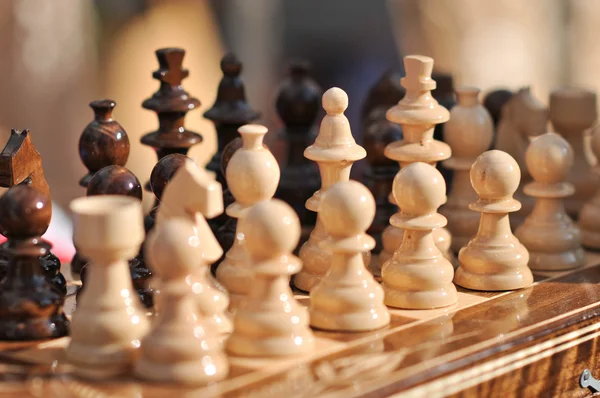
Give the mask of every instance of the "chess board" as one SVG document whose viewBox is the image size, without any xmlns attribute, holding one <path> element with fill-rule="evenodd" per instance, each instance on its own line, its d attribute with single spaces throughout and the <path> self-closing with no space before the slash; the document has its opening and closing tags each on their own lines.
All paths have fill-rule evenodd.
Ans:
<svg viewBox="0 0 600 398">
<path fill-rule="evenodd" d="M 403 397 L 460 396 L 464 397 L 521 396 L 586 396 L 592 393 L 579 385 L 579 377 L 586 367 L 597 377 L 600 372 L 600 254 L 588 252 L 588 266 L 582 269 L 557 273 L 536 273 L 536 283 L 530 288 L 513 292 L 477 292 L 460 289 L 458 304 L 444 309 L 415 311 L 391 309 L 392 324 L 384 329 L 367 333 L 332 333 L 316 330 L 317 342 L 314 353 L 298 358 L 264 360 L 232 357 L 230 376 L 221 383 L 195 388 L 141 382 L 129 377 L 101 382 L 92 382 L 74 378 L 63 354 L 68 338 L 40 342 L 2 343 L 0 347 L 0 396 L 31 397 L 291 397 L 383 397 L 399 393 Z M 70 313 L 74 310 L 77 281 L 70 280 L 65 312 Z M 306 306 L 309 299 L 307 295 L 298 292 L 297 299 Z M 68 264 L 63 271 L 69 276 Z"/>
</svg>

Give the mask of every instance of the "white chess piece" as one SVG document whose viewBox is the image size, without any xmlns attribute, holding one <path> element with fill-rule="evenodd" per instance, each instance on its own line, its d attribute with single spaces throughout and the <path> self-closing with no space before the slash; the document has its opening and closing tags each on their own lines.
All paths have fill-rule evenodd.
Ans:
<svg viewBox="0 0 600 398">
<path fill-rule="evenodd" d="M 469 173 L 472 164 L 480 154 L 489 149 L 492 142 L 494 130 L 492 119 L 489 113 L 478 101 L 479 89 L 462 87 L 456 90 L 458 103 L 450 110 L 450 119 L 444 126 L 444 141 L 450 145 L 453 157 L 443 162 L 444 166 L 453 171 L 452 187 L 448 195 L 447 203 L 440 209 L 440 213 L 448 219 L 448 229 L 452 235 L 452 252 L 458 252 L 477 232 L 479 221 L 479 214 L 469 209 L 469 204 L 478 198 L 471 185 Z"/>
<path fill-rule="evenodd" d="M 325 248 L 332 251 L 331 267 L 318 285 L 314 287 L 310 294 L 310 320 L 311 326 L 321 329 L 336 331 L 357 332 L 379 329 L 389 324 L 390 316 L 383 300 L 383 290 L 365 266 L 362 253 L 375 247 L 375 240 L 365 232 L 372 222 L 375 215 L 375 201 L 369 190 L 363 185 L 355 181 L 347 181 L 335 184 L 324 194 L 319 207 L 319 215 L 330 239 L 321 243 Z"/>
<path fill-rule="evenodd" d="M 244 234 L 248 251 L 251 259 L 247 266 L 253 271 L 253 278 L 246 301 L 237 309 L 234 318 L 234 329 L 226 344 L 228 353 L 241 356 L 268 357 L 293 356 L 312 351 L 314 344 L 314 337 L 308 325 L 308 318 L 306 309 L 297 303 L 289 286 L 289 277 L 301 268 L 301 261 L 291 253 L 297 245 L 300 235 L 300 224 L 297 216 L 289 205 L 279 200 L 270 200 L 256 204 L 238 224 L 240 232 Z"/>
<path fill-rule="evenodd" d="M 223 213 L 222 186 L 190 159 L 179 169 L 166 186 L 162 195 L 161 204 L 156 216 L 156 226 L 170 219 L 183 218 L 195 224 L 195 230 L 200 242 L 202 253 L 198 260 L 198 266 L 195 272 L 188 280 L 196 296 L 199 311 L 216 330 L 221 333 L 229 333 L 232 329 L 232 323 L 226 312 L 229 305 L 229 298 L 227 292 L 213 279 L 209 265 L 219 259 L 223 252 L 205 218 L 211 218 Z"/>
<path fill-rule="evenodd" d="M 108 195 L 78 198 L 72 201 L 70 207 L 74 215 L 74 242 L 82 256 L 89 259 L 88 279 L 94 283 L 86 284 L 86 288 L 80 295 L 71 323 L 71 340 L 66 349 L 66 355 L 69 362 L 73 364 L 75 373 L 83 377 L 102 379 L 125 374 L 130 368 L 141 340 L 149 328 L 149 322 L 141 306 L 138 296 L 133 289 L 127 259 L 135 257 L 144 238 L 143 214 L 140 200 L 129 197 Z"/>
<path fill-rule="evenodd" d="M 366 157 L 366 150 L 358 145 L 353 138 L 348 120 L 344 114 L 348 104 L 348 95 L 338 87 L 333 87 L 326 91 L 322 98 L 323 107 L 327 113 L 321 123 L 319 133 L 313 145 L 309 146 L 304 153 L 305 157 L 316 162 L 319 167 L 322 183 L 321 187 L 306 203 L 306 209 L 317 212 L 323 194 L 335 183 L 349 180 L 351 167 L 354 162 Z M 328 235 L 318 217 L 315 227 L 311 233 L 308 241 L 302 245 L 299 255 L 303 263 L 303 268 L 294 278 L 294 284 L 298 289 L 309 292 L 318 284 L 329 268 L 332 252 L 320 246 L 320 242 L 327 240 Z M 370 254 L 364 257 L 365 264 L 370 264 Z"/>
<path fill-rule="evenodd" d="M 470 174 L 472 185 L 478 195 L 478 200 L 470 205 L 470 209 L 481 213 L 480 224 L 477 235 L 459 252 L 459 266 L 456 271 L 454 282 L 458 285 L 469 289 L 487 291 L 513 290 L 530 286 L 533 282 L 533 275 L 528 267 L 529 255 L 527 250 L 512 233 L 509 218 L 509 213 L 518 211 L 522 205 L 512 197 L 520 184 L 520 169 L 515 159 L 505 152 L 497 150 L 483 152 L 472 165 Z"/>
<path fill-rule="evenodd" d="M 398 104 L 388 110 L 386 117 L 391 122 L 402 125 L 403 139 L 389 144 L 385 149 L 385 156 L 399 163 L 401 168 L 413 162 L 423 162 L 433 165 L 440 161 L 450 158 L 451 150 L 449 145 L 433 138 L 435 125 L 449 121 L 449 112 L 432 97 L 431 93 L 436 87 L 436 83 L 431 77 L 434 61 L 429 57 L 417 55 L 404 56 L 406 76 L 401 79 L 401 84 L 406 90 L 406 95 Z M 383 250 L 380 254 L 379 263 L 380 267 L 391 257 L 402 241 L 403 232 L 390 224 L 384 231 L 382 238 Z M 450 233 L 446 229 L 440 228 L 434 232 L 434 238 L 438 247 L 447 258 L 454 259 L 450 251 L 451 239 Z M 394 200 L 391 194 L 390 201 Z"/>
<path fill-rule="evenodd" d="M 251 287 L 252 274 L 251 269 L 246 266 L 249 258 L 244 242 L 244 234 L 239 231 L 239 222 L 255 203 L 272 198 L 276 191 L 280 177 L 280 169 L 275 158 L 269 150 L 263 146 L 263 140 L 268 130 L 263 125 L 243 125 L 238 131 L 242 138 L 243 146 L 235 152 L 228 164 L 226 171 L 226 177 L 229 188 L 236 201 L 227 207 L 226 211 L 229 216 L 238 219 L 238 227 L 236 227 L 236 238 L 231 248 L 217 269 L 217 280 L 226 288 L 230 295 L 229 311 L 234 312 L 245 299 Z"/>
<path fill-rule="evenodd" d="M 579 226 L 581 227 L 583 247 L 595 250 L 600 250 L 600 191 L 598 191 L 593 198 L 586 203 L 581 211 L 579 218 Z M 593 171 L 600 176 L 600 124 L 593 129 L 592 133 L 591 148 L 598 162 Z"/>
<path fill-rule="evenodd" d="M 420 162 L 416 162 L 402 168 L 394 178 L 393 187 L 393 194 L 400 210 L 390 218 L 391 225 L 404 230 L 404 236 L 400 246 L 382 268 L 382 277 L 386 305 L 397 308 L 414 309 L 429 309 L 442 307 L 457 303 L 457 291 L 452 282 L 454 271 L 453 265 L 445 258 L 435 242 L 433 231 L 446 225 L 446 218 L 436 211 L 444 203 L 446 187 L 443 177 L 433 166 Z"/>
<path fill-rule="evenodd" d="M 573 195 L 574 191 L 573 185 L 565 180 L 573 164 L 574 153 L 567 141 L 559 135 L 554 133 L 546 133 L 534 139 L 529 146 L 526 152 L 526 162 L 528 170 L 534 181 L 524 186 L 524 194 L 535 198 L 535 204 L 532 211 L 521 226 L 516 229 L 515 235 L 519 240 L 529 251 L 529 268 L 536 270 L 563 270 L 585 266 L 585 254 L 581 244 L 581 231 L 566 212 L 563 199 Z"/>
<path fill-rule="evenodd" d="M 198 273 L 198 269 L 204 267 L 201 263 L 203 252 L 201 240 L 197 235 L 195 223 L 185 218 L 172 218 L 159 223 L 149 234 L 145 248 L 146 259 L 161 281 L 160 292 L 158 296 L 160 311 L 149 334 L 142 339 L 139 358 L 135 362 L 134 372 L 138 376 L 146 380 L 194 385 L 221 380 L 227 376 L 229 369 L 228 361 L 220 343 L 216 332 L 211 324 L 212 320 L 204 318 L 198 310 L 196 294 L 187 279 Z"/>
</svg>

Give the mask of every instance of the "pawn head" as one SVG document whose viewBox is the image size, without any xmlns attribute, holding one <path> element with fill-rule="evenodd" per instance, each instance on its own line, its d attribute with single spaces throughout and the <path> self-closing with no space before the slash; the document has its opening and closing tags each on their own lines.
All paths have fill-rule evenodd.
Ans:
<svg viewBox="0 0 600 398">
<path fill-rule="evenodd" d="M 402 168 L 394 178 L 392 192 L 397 204 L 403 213 L 415 215 L 423 215 L 436 212 L 439 207 L 446 202 L 446 186 L 444 178 L 436 168 L 426 163 L 416 162 Z"/>
<path fill-rule="evenodd" d="M 175 174 L 190 158 L 181 154 L 171 154 L 162 158 L 154 167 L 151 173 L 150 182 L 151 188 L 156 197 L 160 200 L 167 184 Z"/>
<path fill-rule="evenodd" d="M 44 235 L 49 225 L 52 213 L 51 202 L 47 195 L 27 185 L 23 184 L 11 187 L 0 199 L 0 233 L 9 238 L 22 239 Z"/>
<path fill-rule="evenodd" d="M 161 279 L 166 280 L 185 276 L 193 272 L 199 265 L 202 261 L 202 251 L 200 239 L 197 235 L 194 223 L 189 220 L 181 218 L 168 219 L 158 225 L 149 233 L 145 247 L 145 258 L 150 264 L 153 270 L 158 274 Z"/>
<path fill-rule="evenodd" d="M 329 188 L 324 195 L 320 203 L 318 215 L 323 223 L 325 228 L 330 235 L 337 237 L 350 237 L 355 235 L 362 234 L 368 229 L 374 219 L 376 206 L 374 198 L 369 189 L 360 183 L 355 181 L 344 181 L 336 184 Z"/>
<path fill-rule="evenodd" d="M 530 144 L 526 152 L 526 162 L 528 170 L 535 181 L 542 183 L 553 184 L 563 182 L 571 169 L 574 161 L 574 153 L 569 143 L 561 136 L 555 133 L 546 133 L 534 139 Z"/>
<path fill-rule="evenodd" d="M 87 196 L 104 195 L 117 195 L 132 196 L 142 201 L 142 188 L 140 183 L 136 176 L 131 171 L 124 167 L 117 165 L 111 165 L 103 168 L 96 172 L 88 184 L 87 191 Z"/>
<path fill-rule="evenodd" d="M 507 153 L 499 150 L 491 150 L 480 155 L 473 164 L 470 171 L 470 178 L 472 186 L 480 198 L 496 200 L 511 197 L 517 189 L 520 182 L 521 174 L 519 166 L 515 159 Z"/>
<path fill-rule="evenodd" d="M 348 97 L 345 91 L 337 87 L 333 87 L 328 90 L 323 94 L 322 101 L 323 108 L 324 108 L 328 115 L 336 115 L 341 114 L 347 109 L 348 105 Z"/>
<path fill-rule="evenodd" d="M 225 76 L 232 77 L 236 77 L 240 75 L 242 69 L 242 65 L 236 56 L 232 53 L 227 53 L 222 59 L 220 65 L 222 71 Z"/>
<path fill-rule="evenodd" d="M 240 231 L 244 234 L 246 247 L 252 256 L 258 259 L 263 259 L 272 258 L 283 253 L 291 253 L 295 248 L 298 243 L 300 236 L 300 225 L 299 218 L 291 207 L 286 203 L 277 199 L 260 202 L 252 207 L 245 217 L 239 220 L 239 225 Z"/>
</svg>

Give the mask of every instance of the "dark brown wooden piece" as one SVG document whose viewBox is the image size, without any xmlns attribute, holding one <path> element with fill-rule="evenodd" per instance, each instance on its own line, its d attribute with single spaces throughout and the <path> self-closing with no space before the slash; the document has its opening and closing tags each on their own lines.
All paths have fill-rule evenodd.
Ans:
<svg viewBox="0 0 600 398">
<path fill-rule="evenodd" d="M 144 135 L 141 139 L 142 144 L 152 147 L 157 152 L 158 161 L 167 155 L 177 153 L 186 155 L 190 148 L 202 141 L 202 135 L 184 128 L 184 120 L 187 112 L 200 107 L 200 101 L 187 93 L 182 86 L 182 80 L 189 76 L 189 71 L 182 66 L 185 50 L 178 48 L 164 48 L 156 51 L 156 55 L 159 63 L 159 69 L 153 73 L 153 78 L 160 80 L 160 89 L 150 98 L 145 100 L 142 105 L 146 109 L 156 112 L 159 120 L 159 129 Z M 150 192 L 150 181 L 144 187 Z"/>
<path fill-rule="evenodd" d="M 102 195 L 114 195 L 131 196 L 142 200 L 142 188 L 138 179 L 131 171 L 124 167 L 119 165 L 111 165 L 103 168 L 94 175 L 88 184 L 86 194 L 87 196 Z"/>
<path fill-rule="evenodd" d="M 388 109 L 398 103 L 405 96 L 405 89 L 400 85 L 401 74 L 391 69 L 389 69 L 379 78 L 369 91 L 363 105 L 361 113 L 361 118 L 364 124 L 374 108 L 375 109 L 381 107 Z"/>
<path fill-rule="evenodd" d="M 96 172 L 104 167 L 111 165 L 125 166 L 130 152 L 130 143 L 126 132 L 122 126 L 112 118 L 112 113 L 116 105 L 115 101 L 108 99 L 94 101 L 89 104 L 94 112 L 95 119 L 87 125 L 82 134 L 79 141 L 79 154 L 82 161 L 88 170 L 88 173 L 80 180 L 79 184 L 83 187 L 87 187 L 90 180 Z"/>
<path fill-rule="evenodd" d="M 219 85 L 216 100 L 214 104 L 209 110 L 204 113 L 204 117 L 210 120 L 214 123 L 217 132 L 218 146 L 217 151 L 208 164 L 207 169 L 215 173 L 217 181 L 221 183 L 224 190 L 227 186 L 224 174 L 221 170 L 221 158 L 224 148 L 234 139 L 238 136 L 237 131 L 239 127 L 257 119 L 260 117 L 260 113 L 252 109 L 246 100 L 244 84 L 240 78 L 242 67 L 241 63 L 234 54 L 229 53 L 222 58 L 220 66 L 223 73 L 223 77 Z"/>
<path fill-rule="evenodd" d="M 316 213 L 307 210 L 305 206 L 306 201 L 320 188 L 320 175 L 317 165 L 303 156 L 304 150 L 313 143 L 316 136 L 314 126 L 320 109 L 322 90 L 310 75 L 310 66 L 306 60 L 295 60 L 290 64 L 288 76 L 280 85 L 276 101 L 276 108 L 279 115 L 284 124 L 284 128 L 279 132 L 279 137 L 287 146 L 287 161 L 281 170 L 281 179 L 275 197 L 281 199 L 291 205 L 299 217 L 305 232 L 309 230 L 316 224 Z M 299 243 L 300 245 L 309 237 L 305 234 Z"/>
<path fill-rule="evenodd" d="M 512 91 L 505 89 L 498 89 L 490 92 L 484 97 L 483 104 L 490 114 L 492 118 L 495 128 L 500 120 L 501 114 L 502 109 L 507 102 L 511 99 L 514 94 Z"/>
<path fill-rule="evenodd" d="M 50 190 L 44 175 L 41 156 L 34 146 L 31 137 L 30 131 L 26 129 L 22 131 L 12 129 L 8 142 L 0 154 L 0 186 L 8 188 L 18 185 L 27 185 L 37 190 L 50 198 Z M 40 264 L 44 273 L 50 282 L 54 284 L 61 293 L 66 294 L 66 281 L 60 270 L 61 264 L 59 259 L 50 251 L 51 244 L 41 239 L 41 244 L 47 249 L 40 259 Z M 4 250 L 7 244 L 5 241 L 0 247 L 0 279 L 6 274 L 10 255 L 9 251 Z M 51 214 L 52 205 L 50 201 L 47 206 Z"/>
<path fill-rule="evenodd" d="M 130 196 L 142 200 L 142 187 L 139 181 L 135 175 L 125 167 L 117 165 L 107 166 L 96 172 L 89 182 L 87 189 L 87 196 L 104 195 L 115 195 Z M 153 296 L 154 292 L 150 285 L 152 274 L 151 270 L 147 267 L 143 258 L 143 253 L 140 251 L 136 257 L 129 260 L 130 271 L 133 285 L 145 307 L 149 308 L 153 308 Z M 78 295 L 86 284 L 86 267 L 87 261 L 76 254 L 76 260 L 84 265 L 81 268 L 80 275 L 82 283 L 82 289 L 79 289 Z"/>
<path fill-rule="evenodd" d="M 376 246 L 372 252 L 379 253 L 382 249 L 382 232 L 389 223 L 390 217 L 397 211 L 397 207 L 389 202 L 389 195 L 392 190 L 393 179 L 399 170 L 398 163 L 389 159 L 384 156 L 385 147 L 391 143 L 402 139 L 402 130 L 400 125 L 390 122 L 386 118 L 387 107 L 381 106 L 373 109 L 365 122 L 363 145 L 367 152 L 367 158 L 368 166 L 365 171 L 364 178 L 364 184 L 371 190 L 376 202 L 376 214 L 368 232 L 376 241 Z"/>
<path fill-rule="evenodd" d="M 64 296 L 43 274 L 40 263 L 42 257 L 48 253 L 47 245 L 42 242 L 41 236 L 47 229 L 50 222 L 52 212 L 49 196 L 27 185 L 18 185 L 9 189 L 0 199 L 0 232 L 8 238 L 4 251 L 8 252 L 10 258 L 6 276 L 0 283 L 0 340 L 35 340 L 67 336 L 69 323 L 63 311 Z"/>
</svg>

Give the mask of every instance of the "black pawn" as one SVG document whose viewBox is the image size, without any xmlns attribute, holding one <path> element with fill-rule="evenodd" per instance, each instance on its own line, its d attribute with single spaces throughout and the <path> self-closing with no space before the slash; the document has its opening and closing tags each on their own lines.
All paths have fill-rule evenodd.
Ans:
<svg viewBox="0 0 600 398">
<path fill-rule="evenodd" d="M 513 97 L 514 93 L 508 90 L 504 89 L 498 89 L 488 93 L 484 98 L 483 103 L 484 107 L 487 109 L 491 116 L 495 127 L 496 127 L 500 119 L 502 109 L 507 102 Z"/>
<path fill-rule="evenodd" d="M 112 118 L 112 113 L 116 105 L 115 102 L 109 99 L 92 101 L 89 106 L 94 110 L 95 119 L 86 126 L 79 140 L 79 155 L 88 172 L 79 182 L 81 186 L 86 187 L 92 177 L 96 172 L 104 167 L 111 165 L 125 166 L 130 152 L 130 143 L 126 132 L 122 126 Z"/>
<path fill-rule="evenodd" d="M 152 97 L 144 101 L 142 106 L 157 113 L 159 121 L 159 130 L 144 135 L 141 139 L 142 144 L 152 147 L 155 151 L 159 160 L 168 155 L 176 153 L 186 155 L 190 148 L 202 141 L 202 135 L 185 129 L 184 124 L 186 113 L 200 106 L 199 100 L 189 95 L 182 87 L 182 80 L 189 76 L 189 71 L 182 66 L 185 53 L 184 49 L 174 48 L 164 48 L 156 51 L 156 55 L 159 62 L 159 69 L 153 73 L 153 78 L 160 80 L 160 88 Z M 145 185 L 146 190 L 151 191 L 150 182 Z"/>
<path fill-rule="evenodd" d="M 320 175 L 317 165 L 303 156 L 304 150 L 313 143 L 316 136 L 314 125 L 320 109 L 322 90 L 316 82 L 310 77 L 310 68 L 307 62 L 303 60 L 298 60 L 291 63 L 289 70 L 289 76 L 281 83 L 276 100 L 276 109 L 285 126 L 280 132 L 279 136 L 287 145 L 287 163 L 282 167 L 280 182 L 275 196 L 291 205 L 299 217 L 305 233 L 300 244 L 307 239 L 310 230 L 316 222 L 316 213 L 309 211 L 305 208 L 305 203 L 320 187 Z"/>
<path fill-rule="evenodd" d="M 385 116 L 388 107 L 379 107 L 373 109 L 365 122 L 365 126 L 363 145 L 367 153 L 367 166 L 364 177 L 364 183 L 371 190 L 376 202 L 376 214 L 368 232 L 376 241 L 376 246 L 372 252 L 379 253 L 382 248 L 381 236 L 383 231 L 388 224 L 391 216 L 397 211 L 397 207 L 389 202 L 389 195 L 392 191 L 393 180 L 399 169 L 398 163 L 384 156 L 385 147 L 389 144 L 402 139 L 402 131 L 399 125 L 388 121 Z"/>
<path fill-rule="evenodd" d="M 221 158 L 224 148 L 233 140 L 238 136 L 237 131 L 239 127 L 257 119 L 260 117 L 260 113 L 252 109 L 246 100 L 244 84 L 240 78 L 242 69 L 242 65 L 235 55 L 230 53 L 224 56 L 220 65 L 223 73 L 223 77 L 219 85 L 216 100 L 214 104 L 209 110 L 204 113 L 204 117 L 210 120 L 214 123 L 217 132 L 218 146 L 217 151 L 208 164 L 207 169 L 215 173 L 217 181 L 221 183 L 225 191 L 227 185 L 224 174 L 221 170 Z"/>
<path fill-rule="evenodd" d="M 114 165 L 108 166 L 98 171 L 89 182 L 87 190 L 87 196 L 104 195 L 115 195 L 130 196 L 142 200 L 142 187 L 136 176 L 126 168 L 121 166 Z M 145 307 L 152 308 L 153 304 L 153 291 L 150 285 L 150 280 L 152 276 L 152 272 L 146 265 L 142 257 L 139 253 L 135 258 L 129 260 L 130 271 L 133 285 Z M 82 288 L 78 293 L 83 289 L 86 283 L 86 267 L 84 266 L 81 272 Z M 86 259 L 82 259 L 83 263 L 87 263 Z"/>
<path fill-rule="evenodd" d="M 90 106 L 94 112 L 95 117 L 93 121 L 88 124 L 80 137 L 79 144 L 79 155 L 88 172 L 78 183 L 83 187 L 87 187 L 94 174 L 99 170 L 107 166 L 114 165 L 124 166 L 127 162 L 130 151 L 130 144 L 127 133 L 121 125 L 112 118 L 113 111 L 116 106 L 116 102 L 109 99 L 91 101 Z M 77 251 L 71 261 L 71 271 L 76 274 L 80 273 L 86 261 L 79 256 Z"/>
<path fill-rule="evenodd" d="M 69 323 L 63 311 L 64 295 L 44 276 L 39 259 L 48 252 L 47 245 L 42 243 L 41 236 L 48 228 L 51 217 L 51 207 L 50 200 L 46 195 L 27 185 L 17 185 L 8 190 L 0 199 L 0 232 L 8 238 L 6 249 L 10 257 L 7 274 L 0 283 L 0 340 L 35 340 L 62 337 L 69 333 Z"/>
<path fill-rule="evenodd" d="M 361 113 L 361 118 L 364 124 L 371 113 L 374 109 L 382 107 L 386 109 L 390 108 L 399 102 L 405 96 L 405 89 L 400 85 L 401 75 L 391 69 L 386 71 L 369 91 L 365 100 Z"/>
<path fill-rule="evenodd" d="M 433 97 L 437 100 L 439 104 L 450 110 L 456 105 L 456 99 L 454 90 L 453 79 L 451 75 L 443 73 L 432 73 L 432 79 L 436 81 L 436 89 L 432 91 Z M 437 162 L 437 168 L 445 179 L 447 185 L 447 189 L 450 190 L 452 183 L 452 171 L 444 166 L 442 162 Z M 440 124 L 436 124 L 434 130 L 434 139 L 444 141 L 444 137 L 443 133 L 444 129 L 444 123 Z"/>
</svg>

